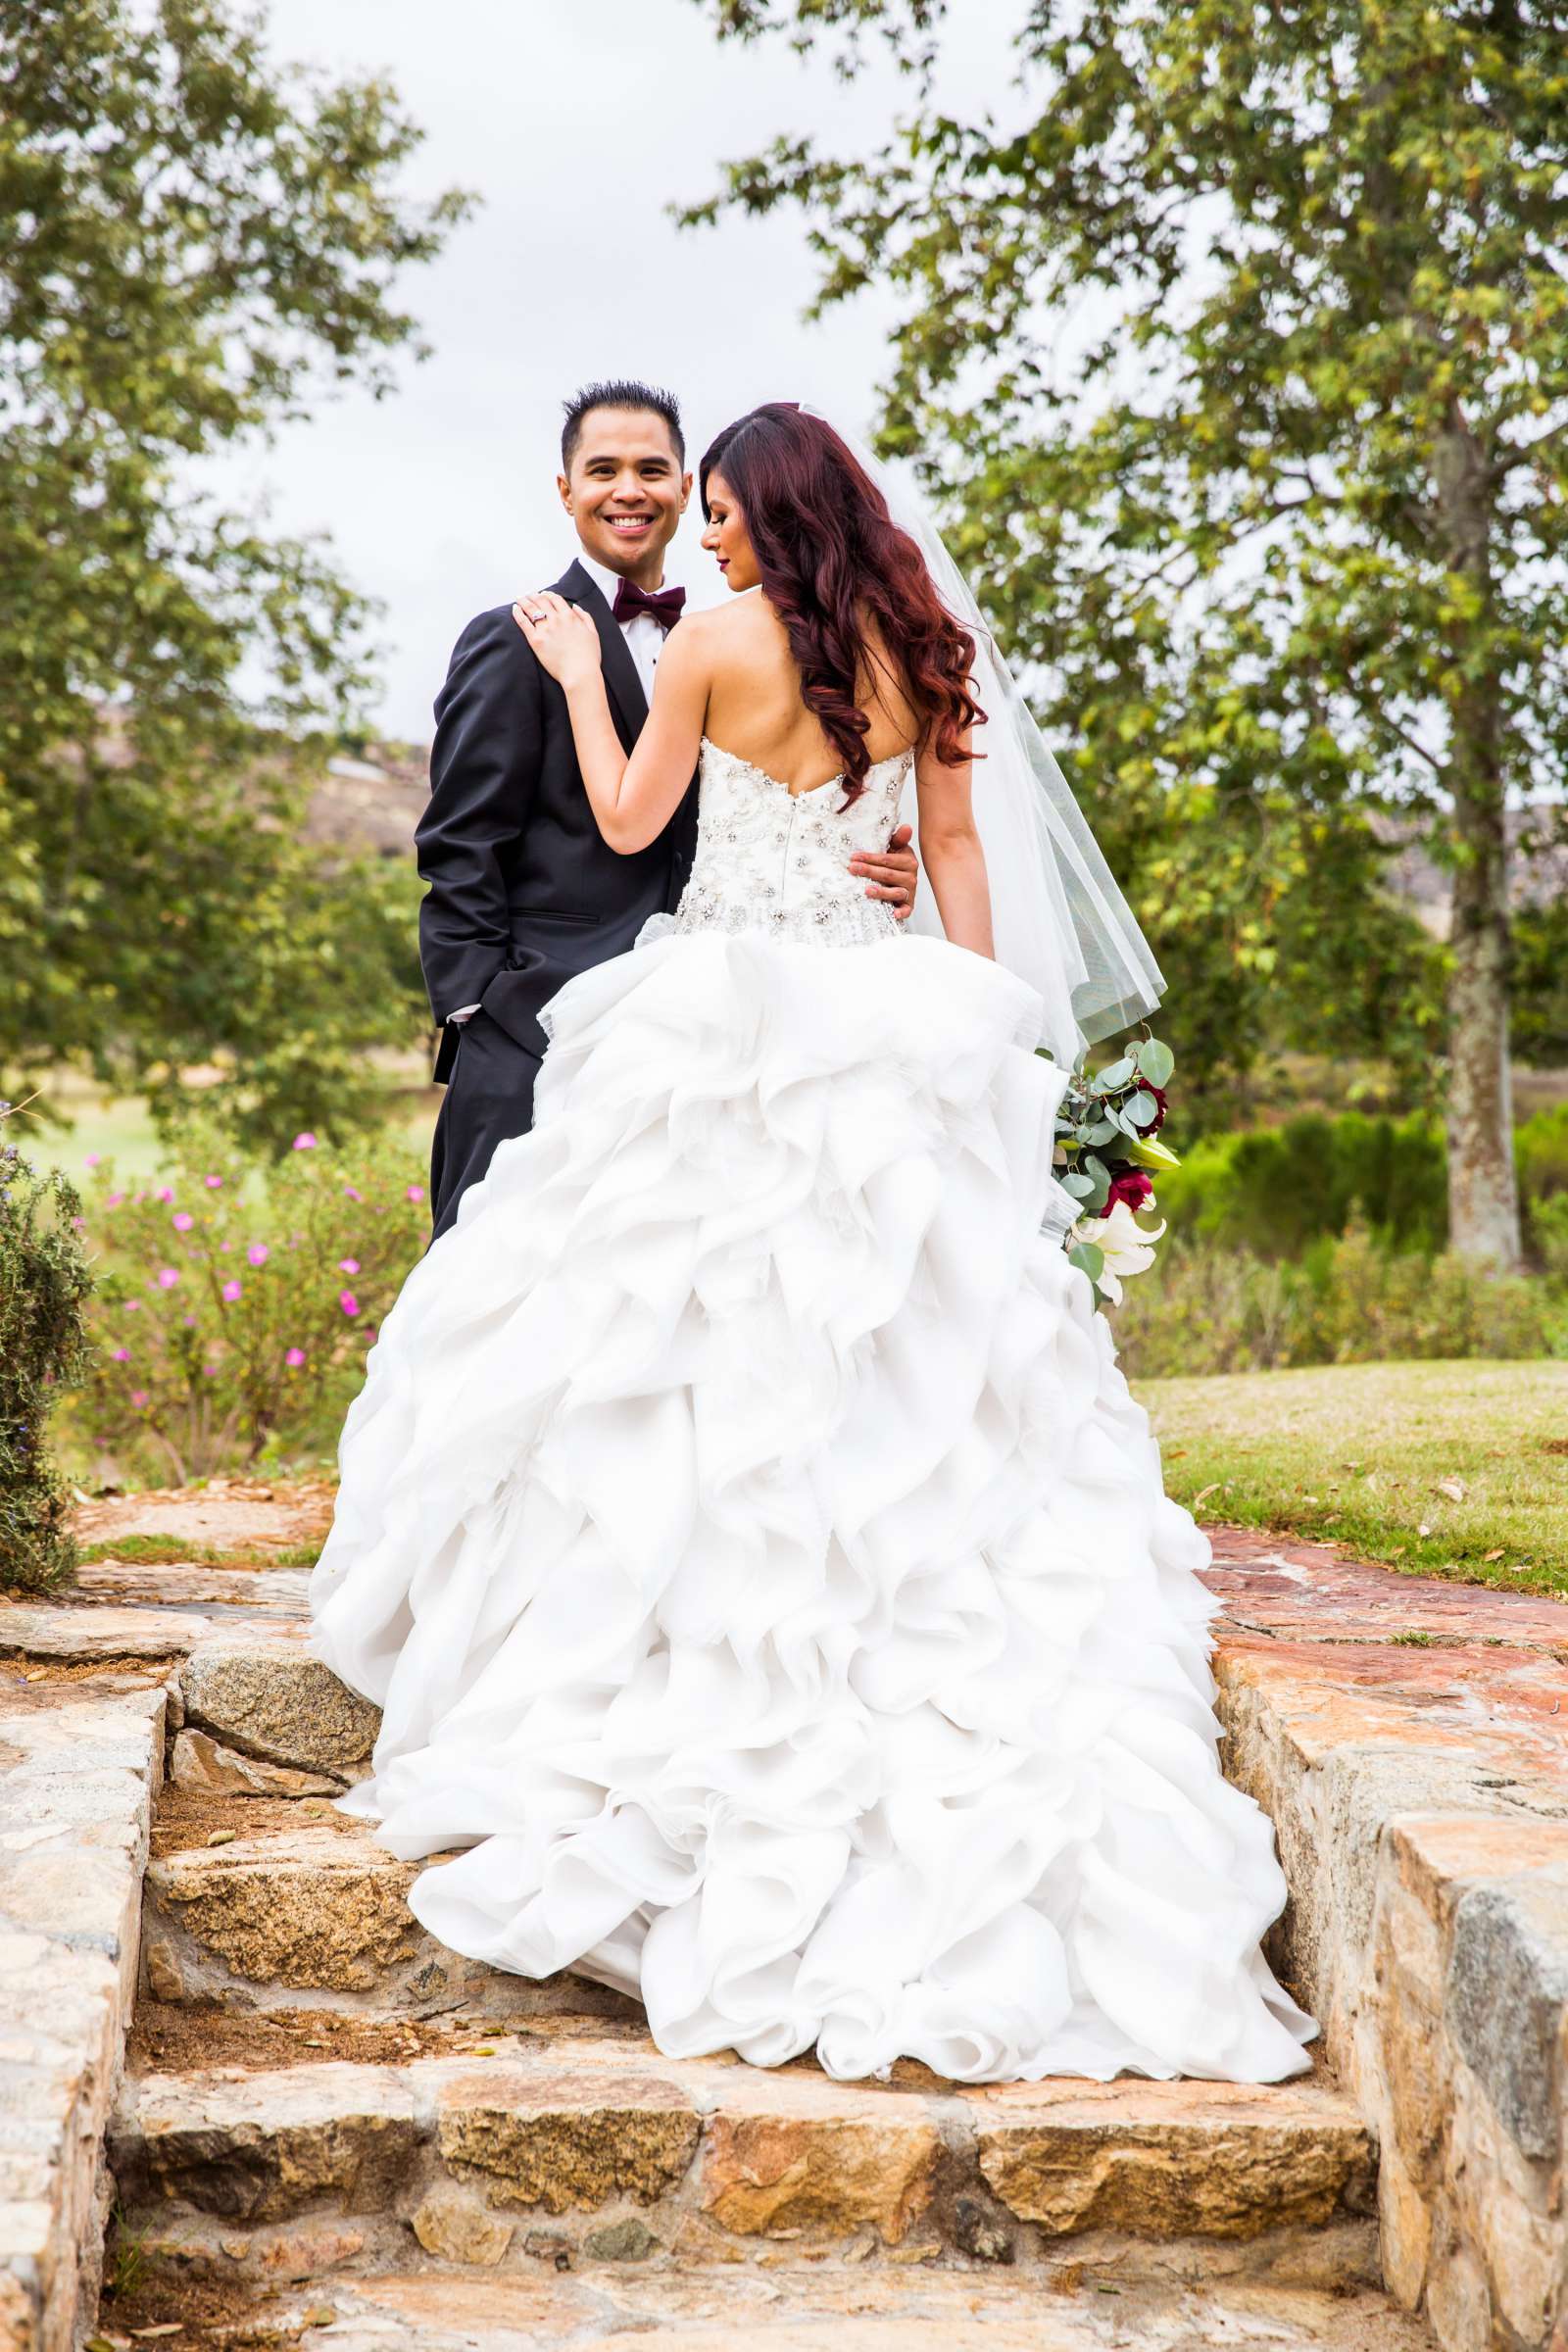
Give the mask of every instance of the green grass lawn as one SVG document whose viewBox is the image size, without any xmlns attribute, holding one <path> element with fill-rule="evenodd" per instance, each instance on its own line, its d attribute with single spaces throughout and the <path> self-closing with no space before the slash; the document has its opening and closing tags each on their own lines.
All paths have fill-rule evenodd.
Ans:
<svg viewBox="0 0 1568 2352">
<path fill-rule="evenodd" d="M 138 1098 L 113 1097 L 74 1071 L 56 1074 L 41 1091 L 43 1100 L 33 1106 L 35 1111 L 47 1105 L 66 1125 L 25 1114 L 16 1121 L 13 1138 L 38 1168 L 58 1167 L 78 1184 L 89 1176 L 88 1158 L 113 1161 L 117 1176 L 135 1186 L 158 1176 L 164 1164 L 164 1150 L 145 1103 Z M 395 1074 L 406 1081 L 389 1099 L 388 1131 L 404 1137 L 416 1154 L 427 1155 L 440 1095 L 408 1082 L 423 1065 L 406 1056 Z"/>
<path fill-rule="evenodd" d="M 1278 1529 L 1333 1542 L 1346 1550 L 1409 1572 L 1568 1596 L 1568 1362 L 1453 1361 L 1345 1365 L 1137 1384 L 1161 1445 L 1168 1491 L 1203 1520 Z"/>
</svg>

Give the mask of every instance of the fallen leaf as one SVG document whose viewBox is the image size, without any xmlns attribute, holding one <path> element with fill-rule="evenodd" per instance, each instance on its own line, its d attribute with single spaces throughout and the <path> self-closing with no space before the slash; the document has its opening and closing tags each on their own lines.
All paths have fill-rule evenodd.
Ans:
<svg viewBox="0 0 1568 2352">
<path fill-rule="evenodd" d="M 211 1833 L 206 1841 L 209 1847 L 220 1846 L 235 1840 L 237 1833 L 231 1829 L 220 1829 Z"/>
<path fill-rule="evenodd" d="M 163 2323 L 130 2329 L 131 2336 L 146 2339 L 166 2337 L 182 2331 L 182 2323 Z"/>
<path fill-rule="evenodd" d="M 1428 1538 L 1432 1535 L 1433 1531 L 1430 1525 L 1424 1522 L 1419 1524 L 1416 1531 L 1418 1538 Z"/>
<path fill-rule="evenodd" d="M 1455 1476 L 1438 1481 L 1435 1491 L 1457 1503 L 1462 1502 L 1465 1498 L 1466 1490 L 1463 1482 Z"/>
<path fill-rule="evenodd" d="M 1504 1557 L 1504 1547 L 1496 1547 L 1487 1552 L 1483 1555 L 1485 1563 L 1493 1563 Z"/>
<path fill-rule="evenodd" d="M 1191 1507 L 1194 1511 L 1209 1496 L 1219 1491 L 1220 1482 L 1214 1482 L 1202 1489 L 1194 1498 Z"/>
</svg>

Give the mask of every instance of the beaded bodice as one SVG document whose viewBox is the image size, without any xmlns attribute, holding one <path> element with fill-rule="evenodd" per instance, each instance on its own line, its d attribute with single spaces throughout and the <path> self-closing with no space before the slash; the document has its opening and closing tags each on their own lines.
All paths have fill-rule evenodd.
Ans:
<svg viewBox="0 0 1568 2352">
<path fill-rule="evenodd" d="M 675 914 L 677 932 L 758 930 L 833 945 L 869 944 L 899 935 L 891 904 L 865 897 L 865 881 L 848 872 L 848 860 L 858 853 L 882 853 L 898 823 L 901 798 L 912 761 L 906 750 L 869 767 L 863 792 L 846 808 L 841 776 L 804 794 L 792 795 L 785 783 L 704 737 L 699 778 L 699 842 L 692 873 Z"/>
</svg>

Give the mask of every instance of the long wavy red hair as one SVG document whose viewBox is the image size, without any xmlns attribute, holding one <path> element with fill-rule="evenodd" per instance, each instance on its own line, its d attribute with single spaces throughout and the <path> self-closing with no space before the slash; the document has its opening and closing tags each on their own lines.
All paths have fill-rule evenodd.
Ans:
<svg viewBox="0 0 1568 2352">
<path fill-rule="evenodd" d="M 864 788 L 869 721 L 856 698 L 879 663 L 872 631 L 881 638 L 881 659 L 895 669 L 920 726 L 919 749 L 956 767 L 971 757 L 963 745 L 964 730 L 986 721 L 969 689 L 975 643 L 942 604 L 918 545 L 893 521 L 881 492 L 832 426 L 790 403 L 768 403 L 722 429 L 700 460 L 700 496 L 707 516 L 710 477 L 717 470 L 735 498 L 759 565 L 763 592 L 785 625 L 806 702 L 843 761 L 847 796 L 855 800 Z"/>
</svg>

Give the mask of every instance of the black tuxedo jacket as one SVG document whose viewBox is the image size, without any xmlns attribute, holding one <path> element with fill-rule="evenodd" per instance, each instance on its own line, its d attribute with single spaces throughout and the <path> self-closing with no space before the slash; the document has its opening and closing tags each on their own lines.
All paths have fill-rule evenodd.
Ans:
<svg viewBox="0 0 1568 2352">
<path fill-rule="evenodd" d="M 597 828 L 578 765 L 564 694 L 538 662 L 506 605 L 479 615 L 462 632 L 436 704 L 430 801 L 416 832 L 418 871 L 428 887 L 418 916 L 421 965 L 440 1039 L 433 1078 L 444 1083 L 456 1057 L 459 1031 L 446 1016 L 475 1002 L 530 1055 L 541 1057 L 547 1045 L 537 1012 L 569 978 L 630 949 L 643 922 L 677 904 L 697 847 L 696 779 L 666 829 L 644 850 L 626 856 L 610 849 Z M 634 662 L 607 602 L 582 566 L 574 562 L 555 585 L 557 592 L 591 614 L 600 635 L 607 694 L 621 742 L 631 750 L 648 713 Z"/>
</svg>

